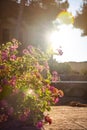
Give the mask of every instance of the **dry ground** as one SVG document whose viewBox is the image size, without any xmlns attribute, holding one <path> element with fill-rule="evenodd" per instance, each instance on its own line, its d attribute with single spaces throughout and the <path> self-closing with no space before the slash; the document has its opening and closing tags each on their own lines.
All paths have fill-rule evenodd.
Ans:
<svg viewBox="0 0 87 130">
<path fill-rule="evenodd" d="M 50 125 L 45 125 L 45 130 L 87 130 L 87 107 L 78 107 L 62 106 L 55 106 L 53 107 L 52 108 L 52 109 L 49 113 L 49 114 L 52 118 L 53 119 L 53 123 Z"/>
</svg>

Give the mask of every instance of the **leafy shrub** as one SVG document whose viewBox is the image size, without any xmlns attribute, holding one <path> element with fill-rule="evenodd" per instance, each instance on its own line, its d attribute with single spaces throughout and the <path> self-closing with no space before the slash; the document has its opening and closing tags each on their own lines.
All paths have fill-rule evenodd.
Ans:
<svg viewBox="0 0 87 130">
<path fill-rule="evenodd" d="M 8 120 L 10 116 L 14 117 L 24 122 L 25 121 L 31 121 L 31 123 L 39 128 L 43 127 L 43 124 L 48 122 L 50 125 L 52 122 L 52 121 L 50 117 L 46 115 L 44 115 L 44 113 L 47 109 L 47 111 L 51 110 L 51 107 L 49 106 L 53 105 L 58 102 L 59 97 L 61 97 L 63 96 L 63 92 L 54 87 L 50 85 L 52 77 L 50 72 L 49 67 L 47 62 L 50 57 L 50 54 L 46 53 L 47 54 L 44 53 L 40 50 L 30 45 L 25 50 L 24 48 L 23 53 L 20 57 L 18 54 L 18 51 L 19 43 L 17 40 L 13 39 L 12 41 L 2 45 L 0 48 L 0 121 L 1 123 L 4 121 Z"/>
</svg>

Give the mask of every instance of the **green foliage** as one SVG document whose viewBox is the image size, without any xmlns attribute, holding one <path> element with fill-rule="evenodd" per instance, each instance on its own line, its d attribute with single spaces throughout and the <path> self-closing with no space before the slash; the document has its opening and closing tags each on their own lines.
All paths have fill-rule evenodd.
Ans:
<svg viewBox="0 0 87 130">
<path fill-rule="evenodd" d="M 51 71 L 55 70 L 56 71 L 60 74 L 69 74 L 73 71 L 72 70 L 71 66 L 67 63 L 60 63 L 55 60 L 56 59 L 51 59 L 51 62 L 50 60 L 49 64 Z"/>
<path fill-rule="evenodd" d="M 83 0 L 83 5 L 82 5 L 80 10 L 82 11 L 78 12 L 77 13 L 77 17 L 76 15 L 74 26 L 77 28 L 79 28 L 83 30 L 82 35 L 83 36 L 87 35 L 87 25 L 86 27 L 87 19 L 87 1 Z"/>
<path fill-rule="evenodd" d="M 25 49 L 23 50 L 23 54 L 22 56 L 18 56 L 18 49 L 19 43 L 17 40 L 13 39 L 12 42 L 9 42 L 4 45 L 4 43 L 0 48 L 0 122 L 3 122 L 2 115 L 1 113 L 6 112 L 5 114 L 6 118 L 10 116 L 14 116 L 17 118 L 22 121 L 31 120 L 34 125 L 38 125 L 39 120 L 40 121 L 44 123 L 48 122 L 45 119 L 44 121 L 45 116 L 43 113 L 47 110 L 48 112 L 51 108 L 49 107 L 57 102 L 59 97 L 63 96 L 63 92 L 50 85 L 51 81 L 51 77 L 52 77 L 50 72 L 49 67 L 47 62 L 50 57 L 50 54 L 43 53 L 42 51 L 30 45 Z"/>
</svg>

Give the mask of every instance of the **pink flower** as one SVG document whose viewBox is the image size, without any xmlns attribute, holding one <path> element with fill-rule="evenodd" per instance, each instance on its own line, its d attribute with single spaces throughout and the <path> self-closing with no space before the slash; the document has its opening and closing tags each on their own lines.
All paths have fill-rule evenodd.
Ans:
<svg viewBox="0 0 87 130">
<path fill-rule="evenodd" d="M 28 49 L 30 54 L 34 53 L 33 52 L 33 48 L 30 44 L 28 47 Z"/>
<path fill-rule="evenodd" d="M 8 56 L 8 51 L 4 50 L 3 52 L 2 50 L 2 60 L 7 60 Z"/>
<path fill-rule="evenodd" d="M 54 102 L 55 104 L 59 102 L 59 98 L 58 97 L 54 99 Z"/>
<path fill-rule="evenodd" d="M 26 108 L 24 111 L 24 115 L 26 115 L 28 117 L 30 113 L 30 110 Z"/>
<path fill-rule="evenodd" d="M 16 78 L 17 77 L 13 76 L 9 83 L 10 85 L 14 87 L 16 84 Z"/>
<path fill-rule="evenodd" d="M 16 60 L 16 56 L 15 55 L 11 55 L 10 60 Z"/>
<path fill-rule="evenodd" d="M 23 54 L 29 54 L 29 51 L 26 49 L 24 49 L 23 52 Z"/>
<path fill-rule="evenodd" d="M 11 79 L 10 85 L 15 86 L 16 85 L 16 81 L 12 80 Z"/>
<path fill-rule="evenodd" d="M 43 122 L 41 121 L 39 121 L 36 125 L 37 128 L 39 129 L 43 127 Z"/>
<path fill-rule="evenodd" d="M 46 116 L 45 117 L 45 122 L 49 122 L 47 123 L 52 124 L 52 120 L 48 115 Z"/>
<path fill-rule="evenodd" d="M 11 51 L 15 51 L 18 47 L 18 46 L 19 45 L 15 44 L 11 46 L 10 49 Z"/>
<path fill-rule="evenodd" d="M 38 70 L 39 71 L 41 72 L 43 70 L 43 66 L 42 66 L 37 62 L 35 66 Z"/>
<path fill-rule="evenodd" d="M 3 79 L 1 80 L 3 81 L 1 81 L 3 85 L 7 85 L 8 84 L 8 80 L 5 78 Z"/>
<path fill-rule="evenodd" d="M 2 107 L 7 107 L 8 105 L 7 101 L 4 99 L 3 100 L 2 99 L 0 103 Z"/>
<path fill-rule="evenodd" d="M 59 97 L 63 97 L 64 95 L 63 91 L 62 90 L 58 90 L 58 95 Z"/>
<path fill-rule="evenodd" d="M 58 81 L 58 76 L 53 76 L 52 79 L 53 83 L 54 82 Z"/>
<path fill-rule="evenodd" d="M 12 40 L 13 43 L 16 43 L 17 41 L 14 37 Z"/>
<path fill-rule="evenodd" d="M 11 106 L 8 110 L 8 115 L 12 115 L 14 111 L 14 108 L 12 107 Z"/>
<path fill-rule="evenodd" d="M 54 90 L 54 86 L 50 86 L 50 91 L 53 92 Z"/>
<path fill-rule="evenodd" d="M 25 114 L 21 114 L 19 117 L 19 120 L 24 122 L 25 121 L 27 120 L 27 116 Z"/>
<path fill-rule="evenodd" d="M 55 82 L 60 80 L 60 77 L 59 77 L 57 72 L 55 71 L 53 71 L 52 74 L 52 81 Z"/>
<path fill-rule="evenodd" d="M 62 55 L 63 53 L 63 52 L 60 47 L 59 49 L 57 49 L 59 55 Z"/>
<path fill-rule="evenodd" d="M 51 85 L 49 90 L 53 93 L 52 94 L 58 95 L 58 91 L 59 93 L 58 89 L 53 86 L 52 87 Z"/>
<path fill-rule="evenodd" d="M 53 75 L 58 75 L 57 71 L 53 71 L 52 74 Z"/>
</svg>

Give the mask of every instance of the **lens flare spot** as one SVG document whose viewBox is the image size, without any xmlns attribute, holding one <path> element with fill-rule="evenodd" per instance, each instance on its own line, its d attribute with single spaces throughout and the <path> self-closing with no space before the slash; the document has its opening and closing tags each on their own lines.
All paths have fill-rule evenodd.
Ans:
<svg viewBox="0 0 87 130">
<path fill-rule="evenodd" d="M 72 14 L 66 11 L 62 11 L 64 12 L 60 12 L 57 16 L 57 18 L 60 24 L 73 24 L 74 22 L 74 18 Z"/>
</svg>

